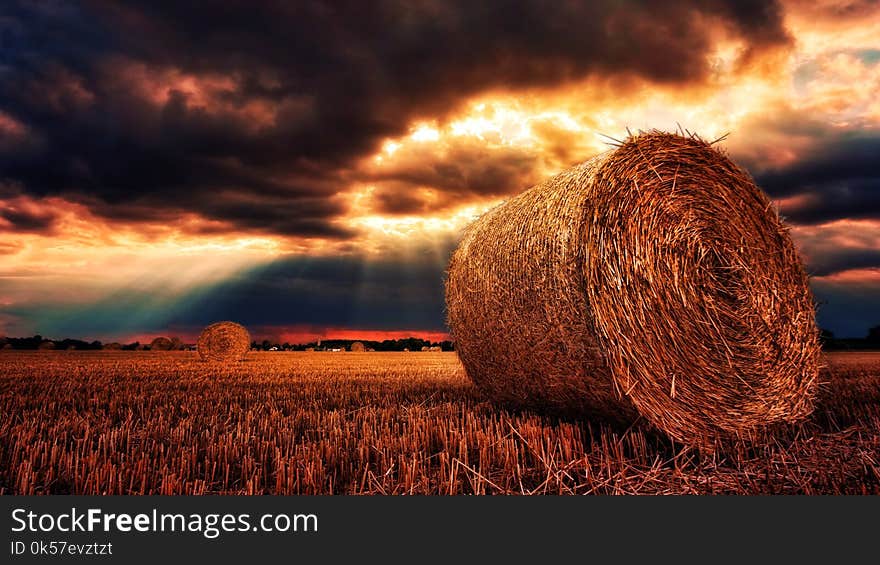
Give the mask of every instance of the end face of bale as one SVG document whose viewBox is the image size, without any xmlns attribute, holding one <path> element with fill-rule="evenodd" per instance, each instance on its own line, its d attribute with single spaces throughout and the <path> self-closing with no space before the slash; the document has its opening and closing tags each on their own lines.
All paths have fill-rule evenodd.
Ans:
<svg viewBox="0 0 880 565">
<path fill-rule="evenodd" d="M 366 349 L 363 343 L 357 341 L 352 343 L 350 347 L 350 351 L 355 352 L 364 352 L 367 350 Z"/>
<path fill-rule="evenodd" d="M 628 419 L 640 415 L 678 441 L 704 445 L 729 436 L 746 436 L 763 427 L 800 419 L 811 412 L 818 382 L 819 344 L 813 302 L 805 272 L 787 230 L 766 195 L 728 157 L 701 139 L 652 131 L 629 138 L 616 149 L 533 188 L 484 215 L 467 230 L 450 264 L 447 280 L 448 322 L 467 373 L 490 397 L 505 402 Z"/>
<path fill-rule="evenodd" d="M 654 132 L 629 138 L 596 169 L 595 181 L 608 197 L 586 215 L 587 233 L 606 235 L 587 242 L 587 252 L 601 260 L 587 263 L 585 283 L 596 330 L 616 385 L 647 419 L 676 439 L 688 443 L 707 443 L 730 436 L 748 436 L 768 425 L 799 420 L 812 411 L 817 388 L 820 350 L 813 300 L 806 275 L 790 235 L 768 197 L 754 183 L 750 176 L 721 152 L 698 138 Z"/>
<path fill-rule="evenodd" d="M 213 323 L 205 328 L 199 337 L 197 344 L 198 353 L 203 361 L 218 361 L 225 362 L 238 361 L 244 358 L 250 348 L 251 338 L 246 328 L 234 322 L 228 321 Z"/>
</svg>

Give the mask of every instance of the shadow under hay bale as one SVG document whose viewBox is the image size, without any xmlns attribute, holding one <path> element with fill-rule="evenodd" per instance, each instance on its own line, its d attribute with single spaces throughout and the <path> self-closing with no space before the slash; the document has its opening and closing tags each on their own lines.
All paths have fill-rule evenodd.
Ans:
<svg viewBox="0 0 880 565">
<path fill-rule="evenodd" d="M 634 422 L 640 415 L 679 442 L 707 445 L 724 438 L 747 437 L 768 425 L 799 420 L 812 411 L 819 366 L 819 344 L 813 302 L 804 271 L 789 234 L 766 195 L 728 157 L 697 137 L 651 132 L 630 137 L 617 148 L 558 175 L 486 213 L 468 228 L 449 265 L 446 294 L 449 327 L 468 376 L 491 398 L 499 402 Z"/>
<path fill-rule="evenodd" d="M 226 362 L 242 360 L 250 349 L 251 338 L 246 328 L 234 322 L 226 321 L 212 324 L 203 330 L 198 339 L 197 349 L 202 361 L 221 361 Z"/>
</svg>

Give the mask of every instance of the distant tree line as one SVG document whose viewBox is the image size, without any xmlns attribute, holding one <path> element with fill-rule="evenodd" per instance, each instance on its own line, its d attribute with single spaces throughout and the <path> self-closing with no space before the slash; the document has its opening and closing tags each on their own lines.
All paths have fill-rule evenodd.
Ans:
<svg viewBox="0 0 880 565">
<path fill-rule="evenodd" d="M 452 341 L 432 342 L 428 340 L 412 337 L 408 338 L 378 341 L 350 339 L 343 340 L 339 339 L 322 340 L 299 344 L 279 343 L 264 339 L 262 342 L 252 341 L 251 349 L 266 351 L 303 351 L 307 350 L 324 351 L 330 351 L 336 349 L 350 350 L 352 343 L 358 342 L 363 343 L 366 348 L 377 351 L 420 351 L 424 347 L 440 346 L 443 351 L 454 351 L 454 345 Z"/>
<path fill-rule="evenodd" d="M 255 350 L 272 351 L 303 351 L 307 350 L 328 351 L 335 349 L 351 350 L 351 343 L 360 342 L 369 350 L 380 351 L 419 351 L 428 347 L 439 347 L 444 351 L 454 351 L 454 343 L 449 340 L 436 342 L 413 337 L 399 339 L 378 341 L 364 340 L 346 340 L 332 339 L 300 344 L 279 343 L 268 340 L 252 341 L 251 348 Z M 105 344 L 98 340 L 88 341 L 68 338 L 60 340 L 47 339 L 38 334 L 30 337 L 9 338 L 0 336 L 0 348 L 23 350 L 53 349 L 60 350 L 102 350 L 107 345 L 113 348 L 129 351 L 149 349 L 149 344 L 142 344 L 138 341 L 125 344 Z"/>
<path fill-rule="evenodd" d="M 90 341 L 68 338 L 57 340 L 50 340 L 38 334 L 31 337 L 23 337 L 19 338 L 9 337 L 0 337 L 0 348 L 4 348 L 18 350 L 33 350 L 46 349 L 67 350 L 71 349 L 76 350 L 100 350 L 104 348 L 105 344 L 98 340 Z M 128 344 L 121 344 L 117 347 L 122 350 L 138 350 L 149 349 L 149 344 L 143 345 L 140 342 L 136 341 Z"/>
<path fill-rule="evenodd" d="M 299 344 L 281 343 L 266 340 L 252 342 L 251 348 L 255 350 L 272 351 L 303 351 L 307 350 L 326 351 L 336 349 L 350 350 L 352 343 L 359 341 L 368 349 L 379 351 L 421 351 L 423 347 L 433 347 L 438 346 L 444 351 L 451 351 L 455 350 L 453 341 L 434 342 L 414 337 L 380 341 L 362 340 L 344 340 L 332 339 Z M 102 350 L 105 344 L 98 340 L 90 341 L 68 338 L 60 340 L 49 340 L 38 334 L 30 337 L 0 337 L 0 348 L 23 350 L 53 349 L 62 350 L 72 349 L 77 350 Z M 820 341 L 823 349 L 831 351 L 846 350 L 880 350 L 880 325 L 870 328 L 866 336 L 861 338 L 837 338 L 832 331 L 825 329 L 820 330 Z M 116 346 L 122 350 L 138 350 L 149 349 L 149 345 L 136 342 Z"/>
<path fill-rule="evenodd" d="M 38 334 L 32 337 L 12 338 L 0 338 L 0 345 L 13 349 L 22 350 L 33 350 L 50 348 L 64 350 L 68 349 L 85 350 L 98 350 L 102 349 L 103 345 L 100 341 L 93 341 L 89 342 L 77 339 L 49 340 Z"/>
</svg>

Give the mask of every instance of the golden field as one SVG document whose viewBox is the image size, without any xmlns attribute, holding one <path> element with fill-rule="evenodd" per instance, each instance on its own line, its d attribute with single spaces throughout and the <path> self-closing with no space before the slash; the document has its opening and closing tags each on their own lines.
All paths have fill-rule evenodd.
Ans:
<svg viewBox="0 0 880 565">
<path fill-rule="evenodd" d="M 488 403 L 468 381 L 455 353 L 250 353 L 245 362 L 223 365 L 201 362 L 194 352 L 2 352 L 0 361 L 0 494 L 524 494 L 803 493 L 807 494 L 880 493 L 880 353 L 829 353 L 817 411 L 805 422 L 748 443 L 732 442 L 711 453 L 693 451 L 638 423 L 628 428 L 503 409 Z"/>
</svg>

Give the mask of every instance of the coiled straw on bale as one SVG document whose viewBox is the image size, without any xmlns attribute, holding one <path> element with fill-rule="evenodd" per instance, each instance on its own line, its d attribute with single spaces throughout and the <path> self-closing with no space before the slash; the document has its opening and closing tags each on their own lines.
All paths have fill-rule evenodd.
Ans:
<svg viewBox="0 0 880 565">
<path fill-rule="evenodd" d="M 207 361 L 240 361 L 250 349 L 251 338 L 246 328 L 234 322 L 228 321 L 213 323 L 205 328 L 198 338 L 197 347 L 201 359 Z"/>
<path fill-rule="evenodd" d="M 468 375 L 489 397 L 504 403 L 586 415 L 595 414 L 621 421 L 635 421 L 640 415 L 675 439 L 689 444 L 706 444 L 725 437 L 744 436 L 773 423 L 794 421 L 811 412 L 817 385 L 819 353 L 814 307 L 806 276 L 788 232 L 768 198 L 728 157 L 697 137 L 651 132 L 631 136 L 615 149 L 544 182 L 486 213 L 468 228 L 449 265 L 446 294 L 449 327 Z"/>
</svg>

